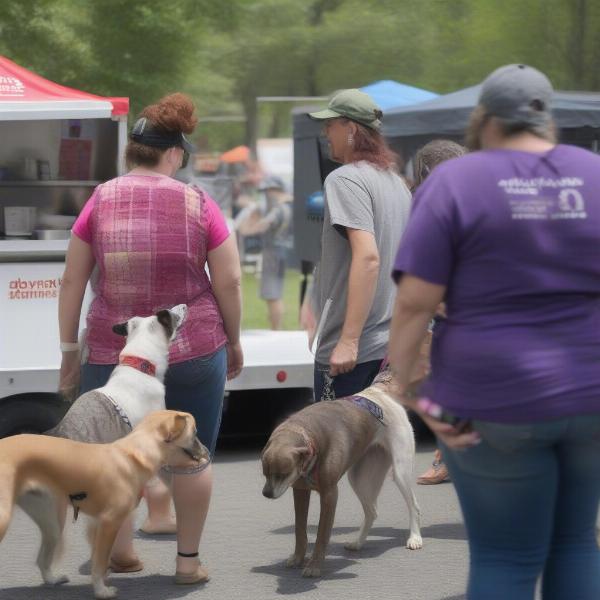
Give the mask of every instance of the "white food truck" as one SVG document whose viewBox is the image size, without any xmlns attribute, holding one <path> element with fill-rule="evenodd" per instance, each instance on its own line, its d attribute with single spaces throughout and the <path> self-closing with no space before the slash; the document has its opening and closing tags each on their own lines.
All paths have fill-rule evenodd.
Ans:
<svg viewBox="0 0 600 600">
<path fill-rule="evenodd" d="M 123 172 L 123 150 L 127 140 L 128 98 L 103 98 L 55 84 L 0 56 L 0 432 L 1 437 L 22 431 L 41 432 L 52 426 L 69 407 L 57 394 L 60 359 L 58 327 L 58 295 L 71 226 L 96 185 Z M 277 403 L 295 407 L 309 401 L 312 384 L 312 357 L 308 350 L 306 334 L 301 331 L 277 332 L 259 330 L 242 332 L 245 367 L 241 375 L 227 384 L 226 406 L 254 403 L 254 398 L 267 398 Z M 84 304 L 84 316 L 91 296 L 89 289 Z"/>
</svg>

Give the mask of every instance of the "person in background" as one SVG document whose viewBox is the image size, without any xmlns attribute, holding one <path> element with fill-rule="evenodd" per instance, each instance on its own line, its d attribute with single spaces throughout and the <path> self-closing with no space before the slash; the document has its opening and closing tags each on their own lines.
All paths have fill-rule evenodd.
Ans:
<svg viewBox="0 0 600 600">
<path fill-rule="evenodd" d="M 257 203 L 240 213 L 241 219 L 236 220 L 236 229 L 241 235 L 246 236 L 262 235 L 262 257 L 260 297 L 267 302 L 269 321 L 272 330 L 281 330 L 284 313 L 283 292 L 286 264 L 291 248 L 291 229 L 292 215 L 291 196 L 286 192 L 284 182 L 278 176 L 267 176 L 260 184 L 258 190 L 265 195 L 266 203 L 266 209 L 263 215 Z"/>
<path fill-rule="evenodd" d="M 411 365 L 433 314 L 444 300 L 448 317 L 435 328 L 432 346 L 432 373 L 421 399 L 400 396 L 402 402 L 418 411 L 436 434 L 461 505 L 471 552 L 467 600 L 533 600 L 540 575 L 543 600 L 597 600 L 600 596 L 600 553 L 594 536 L 600 498 L 600 226 L 600 156 L 581 148 L 557 144 L 551 109 L 553 90 L 547 76 L 527 65 L 507 65 L 493 72 L 484 82 L 467 133 L 467 146 L 475 152 L 438 166 L 415 195 L 414 208 L 397 255 L 395 273 L 398 285 L 390 342 L 390 361 L 400 385 L 406 389 Z"/>
<path fill-rule="evenodd" d="M 184 135 L 192 133 L 197 122 L 191 100 L 182 94 L 172 94 L 145 108 L 133 128 L 126 149 L 126 162 L 131 169 L 127 174 L 97 186 L 73 227 L 59 298 L 59 330 L 63 351 L 60 376 L 60 389 L 70 387 L 79 373 L 77 338 L 83 296 L 94 267 L 98 271 L 91 280 L 94 297 L 87 316 L 87 361 L 81 368 L 81 392 L 104 386 L 116 364 L 125 339 L 112 332 L 112 326 L 136 315 L 146 316 L 184 302 L 188 307 L 187 317 L 171 346 L 170 365 L 165 378 L 166 408 L 190 412 L 195 417 L 200 439 L 213 455 L 220 426 L 225 380 L 238 376 L 243 364 L 240 336 L 241 299 L 239 258 L 234 237 L 230 235 L 216 203 L 204 193 L 172 178 L 193 148 Z M 173 497 L 177 519 L 176 584 L 202 583 L 210 578 L 198 559 L 198 547 L 209 506 L 212 487 L 212 466 L 201 470 L 171 471 Z M 143 568 L 133 548 L 131 520 L 121 529 L 111 553 L 111 570 L 125 573 Z M 146 488 L 150 516 L 148 528 L 170 521 L 170 497 L 157 486 Z"/>
<path fill-rule="evenodd" d="M 324 185 L 325 207 L 320 261 L 316 269 L 311 297 L 317 332 L 314 379 L 314 391 L 316 401 L 351 395 L 368 387 L 379 370 L 386 354 L 394 291 L 390 277 L 394 254 L 409 216 L 411 199 L 410 191 L 397 172 L 395 155 L 388 147 L 380 131 L 382 112 L 368 95 L 356 89 L 348 89 L 335 94 L 326 110 L 309 114 L 312 118 L 323 121 L 332 159 L 342 165 L 327 176 Z M 301 322 L 308 323 L 304 314 Z"/>
<path fill-rule="evenodd" d="M 414 161 L 414 182 L 413 191 L 417 190 L 436 166 L 444 161 L 464 155 L 468 151 L 465 147 L 453 141 L 444 139 L 437 139 L 426 144 L 416 153 Z M 448 481 L 450 479 L 447 468 L 443 461 L 440 450 L 436 449 L 431 467 L 416 480 L 419 485 L 433 485 Z M 439 321 L 444 318 L 444 310 L 442 305 L 436 313 L 434 321 Z"/>
</svg>

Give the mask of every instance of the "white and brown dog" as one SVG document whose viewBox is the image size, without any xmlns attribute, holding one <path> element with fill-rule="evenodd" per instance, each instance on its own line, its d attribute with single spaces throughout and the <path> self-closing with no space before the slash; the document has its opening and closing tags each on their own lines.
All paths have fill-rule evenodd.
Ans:
<svg viewBox="0 0 600 600">
<path fill-rule="evenodd" d="M 295 516 L 295 549 L 287 562 L 288 566 L 303 566 L 307 549 L 307 519 L 311 489 L 320 493 L 320 516 L 316 541 L 313 553 L 303 571 L 305 577 L 319 577 L 332 529 L 338 495 L 338 482 L 347 471 L 350 483 L 364 509 L 364 520 L 357 537 L 345 545 L 348 550 L 360 550 L 377 515 L 377 499 L 387 473 L 391 470 L 394 479 L 408 507 L 410 532 L 406 545 L 410 550 L 422 548 L 420 529 L 420 512 L 412 487 L 412 475 L 415 452 L 414 434 L 405 410 L 394 398 L 395 381 L 387 370 L 377 376 L 372 385 L 355 396 L 331 401 L 318 402 L 293 415 L 274 430 L 262 454 L 263 473 L 266 479 L 263 491 L 265 497 L 275 499 L 281 496 L 289 487 L 293 487 Z"/>
<path fill-rule="evenodd" d="M 113 326 L 113 333 L 127 337 L 127 341 L 119 357 L 119 363 L 112 372 L 106 385 L 83 394 L 75 401 L 60 423 L 46 434 L 84 442 L 109 443 L 128 434 L 149 412 L 165 409 L 165 392 L 164 379 L 168 366 L 169 347 L 187 313 L 187 306 L 182 304 L 169 309 L 161 310 L 149 317 L 134 317 L 125 322 Z"/>
</svg>

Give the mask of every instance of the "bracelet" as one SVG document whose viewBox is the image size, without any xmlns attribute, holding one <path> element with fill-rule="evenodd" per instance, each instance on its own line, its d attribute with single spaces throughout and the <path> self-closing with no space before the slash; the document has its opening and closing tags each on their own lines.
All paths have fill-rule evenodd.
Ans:
<svg viewBox="0 0 600 600">
<path fill-rule="evenodd" d="M 63 352 L 68 352 L 77 351 L 81 348 L 80 347 L 78 342 L 60 342 L 60 351 Z"/>
</svg>

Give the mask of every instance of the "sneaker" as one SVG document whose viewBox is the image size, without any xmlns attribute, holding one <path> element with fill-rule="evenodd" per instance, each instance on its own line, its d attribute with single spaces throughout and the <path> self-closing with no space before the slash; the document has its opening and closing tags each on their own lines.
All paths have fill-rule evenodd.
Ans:
<svg viewBox="0 0 600 600">
<path fill-rule="evenodd" d="M 436 485 L 450 480 L 449 474 L 446 465 L 441 461 L 434 461 L 429 469 L 417 479 L 417 484 L 424 485 Z"/>
</svg>

